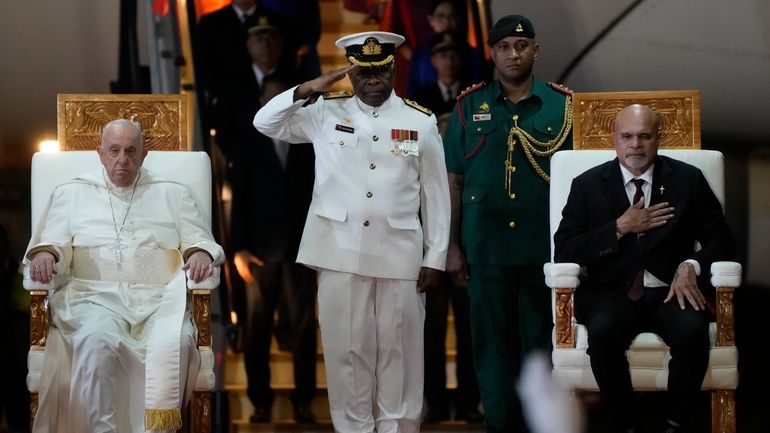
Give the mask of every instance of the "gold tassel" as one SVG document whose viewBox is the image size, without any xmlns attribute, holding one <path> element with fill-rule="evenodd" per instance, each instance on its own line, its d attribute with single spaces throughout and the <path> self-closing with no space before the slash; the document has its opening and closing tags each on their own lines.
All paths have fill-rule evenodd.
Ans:
<svg viewBox="0 0 770 433">
<path fill-rule="evenodd" d="M 150 429 L 165 430 L 177 430 L 181 429 L 182 425 L 181 413 L 179 409 L 176 408 L 172 409 L 167 409 L 145 408 L 145 429 L 150 430 Z"/>
</svg>

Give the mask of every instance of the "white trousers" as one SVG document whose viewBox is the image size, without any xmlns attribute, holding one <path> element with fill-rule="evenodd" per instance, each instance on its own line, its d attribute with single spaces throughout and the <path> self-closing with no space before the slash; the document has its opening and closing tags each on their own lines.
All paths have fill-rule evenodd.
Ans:
<svg viewBox="0 0 770 433">
<path fill-rule="evenodd" d="M 332 422 L 337 433 L 363 433 L 376 431 L 380 433 L 408 433 L 419 432 L 423 401 L 425 295 L 416 291 L 416 281 L 374 278 L 322 269 L 319 275 L 319 317 Z"/>
<path fill-rule="evenodd" d="M 76 328 L 64 328 L 63 339 L 56 330 L 50 335 L 46 350 L 46 367 L 53 383 L 41 392 L 41 403 L 34 424 L 33 433 L 71 433 L 78 432 L 101 433 L 140 433 L 161 431 L 144 429 L 145 389 L 145 348 L 142 343 L 142 336 L 151 330 L 154 321 L 152 316 L 142 327 L 132 327 L 123 319 L 99 305 L 79 304 L 71 310 L 78 318 L 75 324 L 69 321 L 66 325 L 77 325 Z M 181 332 L 182 336 L 180 389 L 184 391 L 178 404 L 182 410 L 192 391 L 192 386 L 186 388 L 186 384 L 193 384 L 199 368 L 199 358 L 197 352 L 194 327 L 187 311 Z"/>
</svg>

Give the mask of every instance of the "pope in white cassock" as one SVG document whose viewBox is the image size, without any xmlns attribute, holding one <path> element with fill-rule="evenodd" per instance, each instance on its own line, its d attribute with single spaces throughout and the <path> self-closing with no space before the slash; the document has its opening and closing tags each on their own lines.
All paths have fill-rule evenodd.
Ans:
<svg viewBox="0 0 770 433">
<path fill-rule="evenodd" d="M 121 119 L 106 124 L 98 152 L 104 169 L 74 179 L 54 189 L 49 206 L 31 240 L 25 259 L 32 281 L 47 283 L 57 274 L 66 276 L 66 283 L 49 295 L 52 324 L 49 331 L 40 389 L 40 399 L 33 429 L 37 433 L 112 432 L 133 432 L 176 430 L 181 427 L 181 410 L 191 394 L 199 364 L 194 326 L 186 307 L 185 270 L 194 282 L 207 278 L 224 259 L 223 250 L 212 238 L 206 218 L 187 186 L 156 177 L 141 166 L 147 153 L 139 123 Z"/>
<path fill-rule="evenodd" d="M 267 136 L 292 143 L 313 143 L 316 158 L 314 192 L 296 261 L 319 270 L 319 317 L 331 414 L 335 431 L 345 433 L 390 433 L 419 431 L 423 400 L 425 291 L 435 286 L 444 268 L 449 235 L 450 211 L 449 192 L 442 144 L 434 114 L 413 102 L 398 97 L 393 90 L 395 48 L 405 40 L 401 35 L 384 32 L 367 32 L 346 36 L 337 41 L 352 66 L 321 75 L 273 98 L 254 116 L 254 126 Z M 347 74 L 356 93 L 323 94 L 314 104 L 307 102 L 312 96 L 326 91 Z"/>
</svg>

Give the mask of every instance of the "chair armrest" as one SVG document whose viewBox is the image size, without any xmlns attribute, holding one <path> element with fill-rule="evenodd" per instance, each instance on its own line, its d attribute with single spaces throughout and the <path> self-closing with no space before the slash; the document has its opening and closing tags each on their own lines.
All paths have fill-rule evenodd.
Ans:
<svg viewBox="0 0 770 433">
<path fill-rule="evenodd" d="M 728 261 L 712 262 L 711 269 L 711 284 L 715 287 L 730 287 L 735 288 L 741 285 L 742 281 L 742 267 L 740 263 Z"/>
<path fill-rule="evenodd" d="M 562 288 L 569 288 L 574 289 L 578 287 L 579 283 L 578 275 L 579 277 L 580 268 L 578 264 L 574 263 L 545 263 L 543 268 L 545 277 L 545 281 L 548 286 L 553 289 Z"/>
<path fill-rule="evenodd" d="M 216 289 L 219 285 L 220 281 L 220 267 L 216 265 L 213 269 L 212 275 L 196 283 L 190 278 L 189 271 L 190 270 L 186 271 L 187 283 L 188 290 L 198 290 L 203 289 L 212 290 Z"/>
<path fill-rule="evenodd" d="M 733 304 L 734 290 L 742 283 L 742 267 L 740 263 L 734 262 L 723 261 L 712 263 L 711 270 L 711 283 L 716 289 L 716 303 L 715 308 L 717 328 L 716 333 L 716 346 L 735 346 L 734 317 L 734 302 Z"/>
<path fill-rule="evenodd" d="M 560 348 L 574 348 L 576 343 L 573 297 L 574 291 L 579 284 L 579 278 L 580 268 L 578 264 L 574 263 L 546 263 L 543 268 L 545 276 L 546 284 L 553 289 L 553 317 L 555 337 L 555 347 Z"/>
</svg>

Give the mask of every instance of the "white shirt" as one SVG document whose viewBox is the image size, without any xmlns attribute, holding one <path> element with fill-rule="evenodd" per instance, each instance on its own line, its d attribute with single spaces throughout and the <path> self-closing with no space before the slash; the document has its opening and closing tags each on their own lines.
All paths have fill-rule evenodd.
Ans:
<svg viewBox="0 0 770 433">
<path fill-rule="evenodd" d="M 654 167 L 653 163 L 641 176 L 635 176 L 622 165 L 620 165 L 621 172 L 623 179 L 626 192 L 630 204 L 633 205 L 632 201 L 636 191 L 636 186 L 633 180 L 637 179 L 641 179 L 645 181 L 642 187 L 645 202 L 644 207 L 649 207 L 653 180 L 652 177 Z M 660 287 L 670 285 L 662 281 L 646 270 L 645 269 L 644 280 L 644 287 Z M 695 259 L 689 259 L 684 261 L 693 265 L 697 276 L 700 276 L 700 265 Z"/>
<path fill-rule="evenodd" d="M 445 85 L 442 81 L 438 80 L 437 83 L 442 95 L 443 101 L 448 101 L 452 99 L 458 95 L 459 87 L 459 81 L 450 86 Z"/>
<path fill-rule="evenodd" d="M 234 4 L 232 4 L 232 6 L 238 16 L 238 17 L 242 24 L 246 20 L 246 16 L 250 16 L 254 14 L 256 11 L 257 6 L 256 4 L 245 11 L 241 9 L 241 8 Z"/>
</svg>

